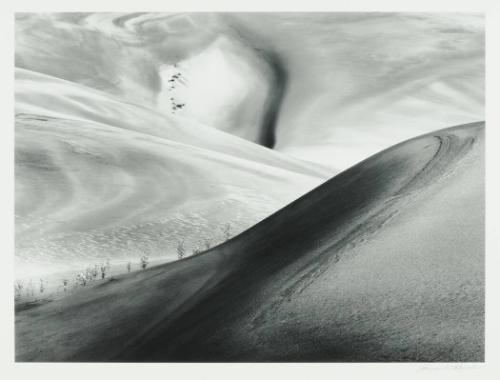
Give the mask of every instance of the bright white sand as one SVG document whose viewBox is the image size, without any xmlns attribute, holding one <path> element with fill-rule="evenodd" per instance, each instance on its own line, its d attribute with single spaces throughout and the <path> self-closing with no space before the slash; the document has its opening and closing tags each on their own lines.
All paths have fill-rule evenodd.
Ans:
<svg viewBox="0 0 500 380">
<path fill-rule="evenodd" d="M 247 228 L 322 182 L 326 177 L 324 169 L 292 159 L 247 141 L 174 115 L 165 117 L 154 111 L 122 101 L 115 97 L 67 81 L 20 69 L 16 73 L 16 269 L 18 277 L 34 276 L 38 278 L 46 273 L 83 268 L 97 260 L 133 260 L 144 254 L 175 259 L 177 242 L 184 240 L 189 254 L 195 249 L 204 249 L 207 238 L 212 246 L 225 240 L 224 228 L 229 223 L 231 236 Z"/>
<path fill-rule="evenodd" d="M 171 97 L 187 106 L 176 114 L 257 142 L 266 108 L 279 106 L 276 124 L 276 149 L 291 155 L 342 170 L 383 149 L 413 136 L 441 128 L 484 119 L 484 29 L 482 16 L 475 14 L 348 13 L 302 14 L 105 14 L 18 14 L 16 22 L 16 66 L 61 78 L 112 94 L 133 103 L 171 115 Z M 277 84 L 273 64 L 284 73 L 285 88 L 283 94 L 272 94 Z M 168 91 L 170 76 L 178 71 L 183 74 L 174 91 Z M 276 95 L 283 101 L 278 105 L 271 102 Z"/>
</svg>

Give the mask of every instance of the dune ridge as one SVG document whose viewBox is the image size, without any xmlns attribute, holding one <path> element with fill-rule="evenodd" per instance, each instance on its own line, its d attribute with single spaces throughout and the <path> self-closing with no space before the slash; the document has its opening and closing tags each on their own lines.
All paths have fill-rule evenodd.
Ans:
<svg viewBox="0 0 500 380">
<path fill-rule="evenodd" d="M 482 14 L 432 13 L 332 13 L 192 13 L 105 13 L 16 14 L 16 67 L 46 74 L 101 91 L 168 116 L 171 111 L 171 97 L 187 106 L 177 113 L 192 121 L 225 131 L 301 159 L 314 162 L 338 172 L 383 149 L 411 137 L 445 127 L 484 119 L 484 20 Z M 170 91 L 170 74 L 181 73 L 186 81 Z"/>
<path fill-rule="evenodd" d="M 142 254 L 171 259 L 176 258 L 175 246 L 184 239 L 189 251 L 201 248 L 206 240 L 214 244 L 220 242 L 224 225 L 229 224 L 233 235 L 249 227 L 328 178 L 330 169 L 300 161 L 235 136 L 176 115 L 166 115 L 89 87 L 28 70 L 16 68 L 16 278 L 38 277 L 59 271 L 80 270 L 91 263 L 104 259 L 137 260 Z"/>
<path fill-rule="evenodd" d="M 438 131 L 404 142 L 379 153 L 343 172 L 231 240 L 198 256 L 121 277 L 78 294 L 18 313 L 16 317 L 16 361 L 27 361 L 481 361 L 484 357 L 484 312 L 483 265 L 484 201 L 483 122 Z"/>
</svg>

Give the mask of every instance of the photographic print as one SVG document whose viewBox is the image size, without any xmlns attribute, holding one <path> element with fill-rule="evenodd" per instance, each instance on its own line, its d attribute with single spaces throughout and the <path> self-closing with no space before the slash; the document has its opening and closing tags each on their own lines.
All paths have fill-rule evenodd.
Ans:
<svg viewBox="0 0 500 380">
<path fill-rule="evenodd" d="M 15 361 L 20 362 L 484 362 L 484 127 L 484 16 L 476 13 L 295 12 L 145 13 L 20 13 L 15 13 Z"/>
</svg>

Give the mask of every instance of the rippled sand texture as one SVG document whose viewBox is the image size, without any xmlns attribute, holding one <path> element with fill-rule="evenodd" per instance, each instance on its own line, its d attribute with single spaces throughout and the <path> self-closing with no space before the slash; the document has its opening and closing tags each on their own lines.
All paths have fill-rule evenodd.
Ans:
<svg viewBox="0 0 500 380">
<path fill-rule="evenodd" d="M 484 361 L 484 114 L 484 34 L 481 14 L 370 13 L 259 14 L 57 13 L 16 15 L 15 102 L 16 278 L 66 274 L 104 260 L 136 260 L 144 254 L 171 262 L 93 282 L 90 286 L 35 302 L 16 305 L 16 361 Z M 189 257 L 177 261 L 176 245 L 183 240 Z M 190 256 L 193 249 L 206 251 Z"/>
<path fill-rule="evenodd" d="M 118 278 L 74 295 L 18 314 L 16 320 L 17 361 L 440 361 L 484 361 L 484 164 L 483 160 L 484 138 L 483 122 L 439 131 L 401 144 L 380 153 L 345 171 L 235 238 L 201 255 Z"/>
<path fill-rule="evenodd" d="M 201 125 L 192 125 L 186 120 L 171 120 L 136 106 L 129 105 L 111 97 L 56 79 L 25 71 L 18 71 L 16 131 L 16 248 L 19 272 L 27 271 L 42 274 L 46 271 L 79 266 L 108 257 L 115 259 L 135 259 L 144 253 L 157 257 L 176 257 L 175 246 L 184 239 L 188 250 L 204 247 L 204 239 L 209 239 L 212 245 L 224 240 L 224 227 L 229 223 L 233 235 L 250 226 L 321 182 L 323 177 L 306 164 L 302 165 L 261 147 Z"/>
<path fill-rule="evenodd" d="M 139 14 L 106 14 L 65 14 L 19 15 L 16 24 L 16 65 L 92 87 L 168 114 L 171 108 L 171 98 L 187 105 L 178 114 L 283 152 L 339 170 L 343 170 L 372 154 L 415 135 L 450 126 L 484 119 L 484 37 L 483 16 L 474 14 L 376 13 L 303 13 Z M 183 74 L 171 91 L 170 76 L 178 72 Z"/>
</svg>

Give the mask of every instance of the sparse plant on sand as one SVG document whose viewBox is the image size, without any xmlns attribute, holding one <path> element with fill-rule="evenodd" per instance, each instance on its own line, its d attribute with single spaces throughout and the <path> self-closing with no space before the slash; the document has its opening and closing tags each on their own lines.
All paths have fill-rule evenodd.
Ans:
<svg viewBox="0 0 500 380">
<path fill-rule="evenodd" d="M 82 286 L 86 286 L 87 282 L 87 279 L 84 273 L 82 272 L 78 274 L 76 278 L 78 284 L 80 284 Z"/>
<path fill-rule="evenodd" d="M 184 239 L 177 244 L 177 250 L 178 258 L 179 260 L 183 258 L 185 255 Z"/>
<path fill-rule="evenodd" d="M 107 267 L 106 265 L 101 264 L 100 268 L 101 274 L 101 279 L 105 279 L 106 275 Z"/>
<path fill-rule="evenodd" d="M 149 263 L 149 257 L 145 255 L 143 255 L 140 260 L 141 260 L 141 265 L 142 269 L 146 269 L 146 268 Z"/>
</svg>

